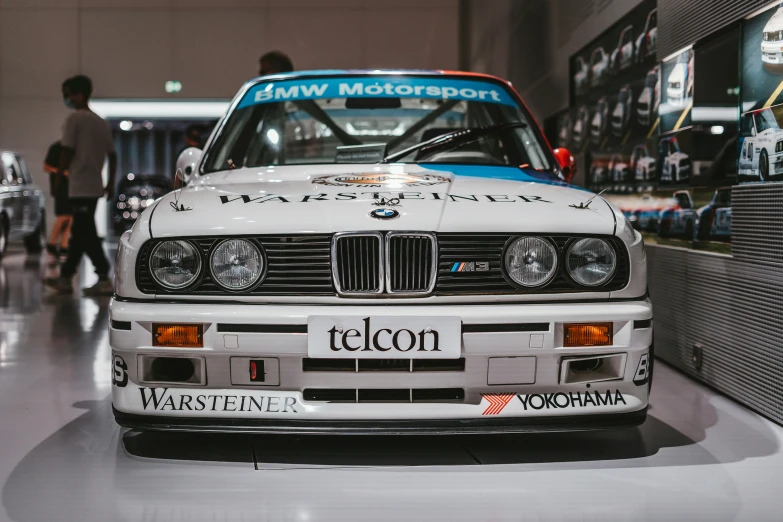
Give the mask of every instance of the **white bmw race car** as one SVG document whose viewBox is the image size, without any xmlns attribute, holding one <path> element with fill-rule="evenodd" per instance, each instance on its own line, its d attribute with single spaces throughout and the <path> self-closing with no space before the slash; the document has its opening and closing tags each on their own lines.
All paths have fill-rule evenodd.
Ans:
<svg viewBox="0 0 783 522">
<path fill-rule="evenodd" d="M 771 64 L 776 65 L 783 64 L 783 7 L 779 7 L 770 19 L 763 29 L 762 40 L 760 48 L 761 52 L 761 61 L 766 64 Z"/>
<path fill-rule="evenodd" d="M 444 72 L 324 71 L 268 76 L 249 81 L 239 92 L 203 150 L 186 149 L 179 161 L 187 186 L 154 202 L 120 240 L 110 320 L 114 415 L 122 426 L 151 430 L 303 433 L 462 433 L 597 429 L 637 425 L 645 420 L 653 365 L 651 304 L 647 296 L 645 251 L 642 240 L 618 209 L 599 196 L 567 185 L 574 159 L 563 149 L 552 151 L 516 92 L 504 81 L 489 76 Z"/>
</svg>

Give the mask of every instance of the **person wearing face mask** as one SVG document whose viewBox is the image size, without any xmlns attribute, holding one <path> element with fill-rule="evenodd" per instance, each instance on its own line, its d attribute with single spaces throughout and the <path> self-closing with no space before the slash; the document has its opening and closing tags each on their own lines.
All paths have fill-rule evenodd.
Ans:
<svg viewBox="0 0 783 522">
<path fill-rule="evenodd" d="M 44 282 L 47 286 L 60 293 L 73 293 L 72 280 L 85 253 L 90 259 L 100 280 L 93 286 L 82 291 L 85 296 L 111 295 L 113 287 L 109 277 L 110 266 L 97 233 L 94 216 L 98 200 L 104 195 L 111 201 L 113 194 L 117 163 L 111 131 L 106 121 L 90 110 L 88 103 L 92 92 L 92 82 L 87 76 L 79 75 L 67 79 L 62 85 L 63 102 L 72 111 L 64 123 L 57 177 L 61 180 L 68 171 L 68 194 L 72 215 L 71 235 L 67 258 L 61 267 L 59 277 L 46 278 Z M 102 169 L 107 156 L 109 164 L 109 176 L 107 187 L 103 186 Z"/>
</svg>

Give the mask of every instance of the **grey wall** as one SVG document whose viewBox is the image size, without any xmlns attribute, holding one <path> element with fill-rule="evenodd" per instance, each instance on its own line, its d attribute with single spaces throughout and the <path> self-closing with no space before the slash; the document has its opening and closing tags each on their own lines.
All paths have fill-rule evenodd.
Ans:
<svg viewBox="0 0 783 522">
<path fill-rule="evenodd" d="M 177 98 L 231 98 L 243 82 L 257 74 L 259 56 L 267 50 L 280 49 L 290 54 L 298 68 L 457 68 L 458 58 L 458 0 L 0 0 L 0 148 L 14 149 L 24 154 L 39 185 L 49 187 L 41 168 L 46 147 L 59 137 L 61 123 L 67 114 L 60 96 L 60 84 L 64 78 L 81 72 L 94 78 L 96 98 L 165 98 L 164 81 L 172 79 L 182 81 L 183 89 Z"/>
<path fill-rule="evenodd" d="M 469 18 L 465 25 L 469 28 L 470 56 L 464 61 L 473 70 L 497 75 L 512 81 L 537 118 L 541 119 L 568 106 L 569 58 L 637 5 L 638 0 L 467 0 L 465 14 Z"/>
</svg>

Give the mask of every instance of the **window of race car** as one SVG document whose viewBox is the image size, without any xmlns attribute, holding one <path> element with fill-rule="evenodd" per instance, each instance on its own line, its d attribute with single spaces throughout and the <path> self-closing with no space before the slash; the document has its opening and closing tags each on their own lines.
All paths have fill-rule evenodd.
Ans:
<svg viewBox="0 0 783 522">
<path fill-rule="evenodd" d="M 552 180 L 562 180 L 555 162 L 528 115 L 509 97 L 509 103 L 499 103 L 488 95 L 471 100 L 463 97 L 450 99 L 421 97 L 391 96 L 385 91 L 373 96 L 365 92 L 363 97 L 311 98 L 281 100 L 276 97 L 254 103 L 240 103 L 222 127 L 204 163 L 204 173 L 247 167 L 361 162 L 436 163 L 491 165 L 517 165 L 547 173 Z M 269 83 L 266 91 L 286 92 L 288 81 Z M 499 90 L 507 97 L 506 90 L 498 85 L 480 82 L 493 89 L 493 98 Z M 374 84 L 383 85 L 382 77 Z M 484 93 L 476 88 L 469 92 Z M 251 90 L 244 98 L 253 95 Z"/>
</svg>

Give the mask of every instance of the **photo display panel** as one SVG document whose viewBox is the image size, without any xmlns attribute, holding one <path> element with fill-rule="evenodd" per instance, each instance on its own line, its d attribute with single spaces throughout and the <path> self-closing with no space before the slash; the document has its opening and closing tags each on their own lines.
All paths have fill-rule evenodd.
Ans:
<svg viewBox="0 0 783 522">
<path fill-rule="evenodd" d="M 658 107 L 661 101 L 660 80 L 660 69 L 657 63 L 657 10 L 655 0 L 645 0 L 596 40 L 571 57 L 570 111 L 558 118 L 557 144 L 570 148 L 585 167 L 586 185 L 596 191 L 604 190 L 608 193 L 630 194 L 658 184 L 659 174 L 655 158 L 657 146 L 655 138 L 658 132 Z"/>
<path fill-rule="evenodd" d="M 600 192 L 620 208 L 635 228 L 647 234 L 648 240 L 671 242 L 679 246 L 692 246 L 695 240 L 717 244 L 716 250 L 728 248 L 724 243 L 729 240 L 731 217 L 730 201 L 731 185 L 736 178 L 736 168 L 730 165 L 738 143 L 739 39 L 738 26 L 685 48 L 659 62 L 657 55 L 657 1 L 643 1 L 602 35 L 570 58 L 570 104 L 568 112 L 553 116 L 551 142 L 570 148 L 580 166 L 585 165 L 585 185 L 595 192 Z M 697 72 L 702 55 L 705 61 L 704 73 Z M 704 81 L 704 89 L 699 90 L 699 81 Z"/>
<path fill-rule="evenodd" d="M 739 136 L 737 150 L 737 174 L 740 182 L 766 182 L 783 180 L 783 3 L 779 3 L 746 19 L 742 28 L 741 70 L 742 74 Z"/>
</svg>

